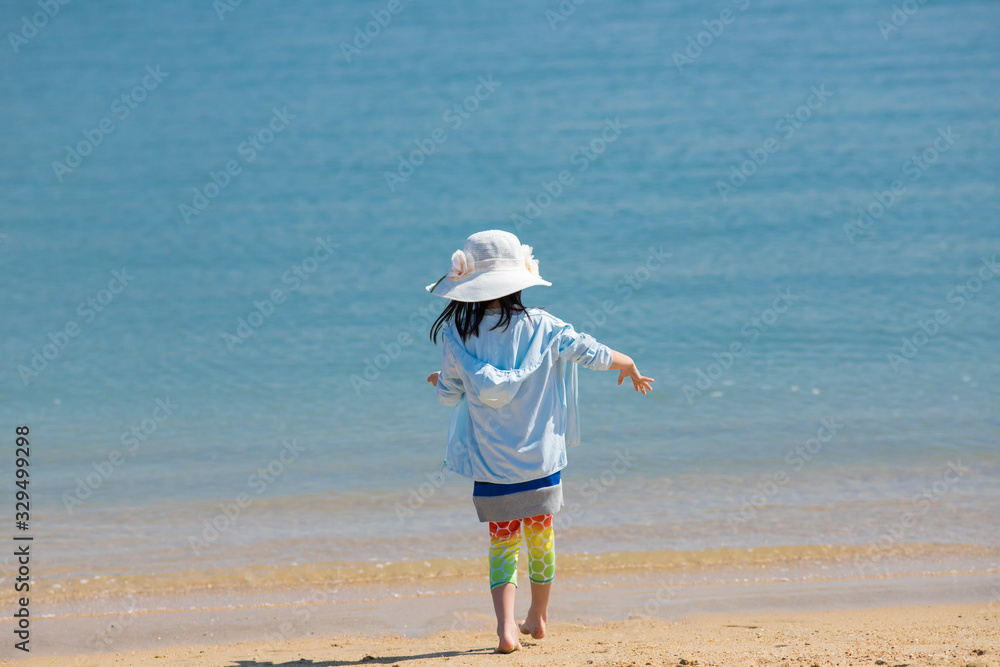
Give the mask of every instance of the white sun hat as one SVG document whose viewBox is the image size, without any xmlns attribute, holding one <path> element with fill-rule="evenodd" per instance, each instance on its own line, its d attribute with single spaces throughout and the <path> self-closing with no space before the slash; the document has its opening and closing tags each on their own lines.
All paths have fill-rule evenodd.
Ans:
<svg viewBox="0 0 1000 667">
<path fill-rule="evenodd" d="M 541 278 L 538 271 L 538 261 L 533 258 L 531 246 L 521 244 L 514 234 L 499 230 L 490 230 L 472 234 L 467 240 L 462 250 L 457 250 L 452 256 L 452 269 L 436 283 L 426 286 L 427 291 L 444 298 L 464 302 L 491 301 L 535 285 L 551 286 L 551 283 Z"/>
</svg>

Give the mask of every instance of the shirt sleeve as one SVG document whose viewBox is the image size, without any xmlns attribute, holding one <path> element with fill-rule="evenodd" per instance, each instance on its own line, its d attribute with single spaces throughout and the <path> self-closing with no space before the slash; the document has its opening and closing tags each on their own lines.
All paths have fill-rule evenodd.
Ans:
<svg viewBox="0 0 1000 667">
<path fill-rule="evenodd" d="M 439 399 L 443 404 L 451 406 L 457 405 L 465 395 L 464 384 L 460 374 L 459 365 L 446 340 L 442 350 L 442 358 L 441 371 L 438 378 L 437 389 Z"/>
<path fill-rule="evenodd" d="M 575 331 L 571 325 L 566 324 L 559 336 L 558 352 L 560 357 L 593 370 L 607 370 L 611 367 L 613 356 L 611 348 L 598 342 L 588 334 Z"/>
</svg>

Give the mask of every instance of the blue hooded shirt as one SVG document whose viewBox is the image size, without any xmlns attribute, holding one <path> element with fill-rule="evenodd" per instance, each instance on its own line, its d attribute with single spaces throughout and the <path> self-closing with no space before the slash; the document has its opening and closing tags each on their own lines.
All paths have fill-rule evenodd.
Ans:
<svg viewBox="0 0 1000 667">
<path fill-rule="evenodd" d="M 541 478 L 560 470 L 567 464 L 566 448 L 579 444 L 579 415 L 577 405 L 577 364 L 596 370 L 608 370 L 612 364 L 613 350 L 545 311 L 530 307 L 526 313 L 514 313 L 507 328 L 491 330 L 500 317 L 500 309 L 488 310 L 480 324 L 478 336 L 471 336 L 463 342 L 453 322 L 445 327 L 441 369 L 437 386 L 440 402 L 456 406 L 450 422 L 445 467 L 461 475 L 479 481 L 509 484 Z"/>
</svg>

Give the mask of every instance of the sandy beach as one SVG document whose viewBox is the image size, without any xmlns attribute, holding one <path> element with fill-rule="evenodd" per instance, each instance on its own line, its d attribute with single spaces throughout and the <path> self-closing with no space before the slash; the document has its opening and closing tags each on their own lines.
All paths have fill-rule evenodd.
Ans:
<svg viewBox="0 0 1000 667">
<path fill-rule="evenodd" d="M 1000 665 L 1000 576 L 995 549 L 956 545 L 898 545 L 889 558 L 859 570 L 859 548 L 828 546 L 564 555 L 550 608 L 548 637 L 523 640 L 523 650 L 506 657 L 489 655 L 496 645 L 495 623 L 479 559 L 362 564 L 334 563 L 285 568 L 266 567 L 68 581 L 39 588 L 32 607 L 30 655 L 14 654 L 9 644 L 0 655 L 25 665 L 203 665 L 241 667 L 272 665 L 434 664 L 587 665 L 956 665 Z M 523 617 L 529 601 L 527 582 L 522 579 L 515 610 Z M 13 623 L 4 618 L 0 631 L 9 636 Z"/>
<path fill-rule="evenodd" d="M 0 434 L 7 546 L 0 550 L 0 667 L 563 665 L 641 667 L 1000 667 L 1000 15 L 1000 0 L 625 2 L 422 2 L 391 0 L 320 2 L 11 0 L 0 3 L 7 48 L 0 48 Z M 500 656 L 490 584 L 514 575 L 493 520 L 552 513 L 552 537 L 522 526 L 516 598 L 500 590 L 505 647 L 531 607 L 529 571 L 553 579 L 546 634 Z"/>
<path fill-rule="evenodd" d="M 444 631 L 416 638 L 393 635 L 326 634 L 285 641 L 251 641 L 217 645 L 192 644 L 153 649 L 84 655 L 36 657 L 17 662 L 27 666 L 56 665 L 61 666 L 178 665 L 229 667 L 312 665 L 316 667 L 375 664 L 415 667 L 440 664 L 459 665 L 710 665 L 856 665 L 985 667 L 1000 664 L 1000 608 L 983 605 L 947 605 L 798 613 L 696 615 L 676 622 L 647 618 L 597 624 L 551 623 L 547 638 L 522 640 L 522 650 L 504 656 L 491 654 L 496 638 L 490 631 Z"/>
</svg>

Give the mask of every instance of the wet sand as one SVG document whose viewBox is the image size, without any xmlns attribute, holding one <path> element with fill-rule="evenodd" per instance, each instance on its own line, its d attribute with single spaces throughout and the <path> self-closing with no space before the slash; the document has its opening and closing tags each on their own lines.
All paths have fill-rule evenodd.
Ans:
<svg viewBox="0 0 1000 667">
<path fill-rule="evenodd" d="M 1000 572 L 997 549 L 958 545 L 899 545 L 885 559 L 858 562 L 858 548 L 821 546 L 564 555 L 550 605 L 551 634 L 543 641 L 528 640 L 522 652 L 504 664 L 681 664 L 680 659 L 707 664 L 914 664 L 996 665 L 1000 620 Z M 33 588 L 30 655 L 13 651 L 13 640 L 0 647 L 0 659 L 43 665 L 233 665 L 298 664 L 343 665 L 366 662 L 413 665 L 478 660 L 495 645 L 495 623 L 480 558 L 392 563 L 315 563 L 294 568 L 256 567 L 69 580 Z M 523 617 L 529 601 L 527 582 L 522 580 L 515 609 Z M 12 638 L 13 618 L 0 619 L 0 632 Z"/>
<path fill-rule="evenodd" d="M 34 657 L 17 662 L 26 666 L 47 665 L 71 666 L 172 665 L 231 667 L 311 665 L 315 667 L 373 664 L 419 667 L 423 665 L 632 665 L 756 666 L 761 665 L 854 665 L 986 667 L 1000 664 L 1000 608 L 981 605 L 921 606 L 789 613 L 719 614 L 690 616 L 679 621 L 644 618 L 595 624 L 551 622 L 548 636 L 542 640 L 524 639 L 522 650 L 509 655 L 492 655 L 497 638 L 489 629 L 441 631 L 415 638 L 391 634 L 372 635 L 325 633 L 289 640 L 260 640 L 220 644 L 193 643 L 145 650 L 53 657 Z"/>
</svg>

